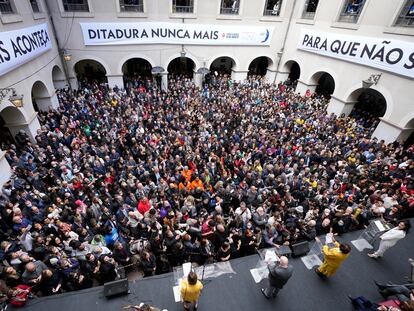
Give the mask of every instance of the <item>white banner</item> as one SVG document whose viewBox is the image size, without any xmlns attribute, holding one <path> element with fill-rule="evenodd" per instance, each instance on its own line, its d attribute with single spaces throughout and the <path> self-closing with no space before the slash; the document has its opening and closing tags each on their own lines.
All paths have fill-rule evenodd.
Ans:
<svg viewBox="0 0 414 311">
<path fill-rule="evenodd" d="M 145 22 L 143 23 L 80 23 L 82 29 L 85 45 L 116 45 L 139 44 L 180 44 L 203 45 L 235 45 L 266 46 L 270 45 L 273 31 L 273 27 L 255 27 L 197 24 L 169 23 L 161 23 Z"/>
<path fill-rule="evenodd" d="M 51 37 L 48 31 L 47 24 L 46 23 L 35 26 L 6 32 L 0 32 L 0 76 L 20 66 L 43 53 L 52 48 Z"/>
<path fill-rule="evenodd" d="M 361 64 L 412 78 L 414 78 L 414 43 L 386 38 L 385 39 L 369 37 L 345 35 L 329 33 L 318 32 L 311 30 L 303 29 L 301 35 L 298 45 L 298 49 L 335 58 L 350 62 Z"/>
</svg>

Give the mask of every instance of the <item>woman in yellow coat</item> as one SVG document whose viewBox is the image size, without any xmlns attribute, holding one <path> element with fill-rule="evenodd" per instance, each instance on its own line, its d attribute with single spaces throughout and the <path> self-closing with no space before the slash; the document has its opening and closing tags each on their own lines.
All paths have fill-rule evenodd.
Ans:
<svg viewBox="0 0 414 311">
<path fill-rule="evenodd" d="M 184 310 L 189 310 L 192 305 L 194 310 L 197 310 L 198 304 L 198 300 L 203 287 L 202 283 L 199 281 L 196 273 L 191 271 L 188 275 L 187 279 L 183 279 L 180 284 L 180 288 L 181 300 L 183 302 Z"/>
<path fill-rule="evenodd" d="M 335 246 L 331 248 L 326 244 L 323 247 L 324 259 L 323 263 L 319 267 L 314 270 L 319 276 L 324 277 L 329 277 L 335 274 L 338 269 L 341 265 L 344 260 L 348 257 L 351 250 L 351 247 L 347 244 L 341 244 L 334 240 L 334 244 Z M 317 238 L 314 239 L 318 242 L 321 241 Z"/>
</svg>

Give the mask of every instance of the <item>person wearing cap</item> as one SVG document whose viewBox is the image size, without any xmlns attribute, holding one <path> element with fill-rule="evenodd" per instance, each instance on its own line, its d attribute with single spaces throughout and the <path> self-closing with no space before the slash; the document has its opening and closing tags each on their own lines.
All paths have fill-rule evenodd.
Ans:
<svg viewBox="0 0 414 311">
<path fill-rule="evenodd" d="M 329 277 L 334 275 L 344 261 L 348 258 L 351 248 L 349 244 L 341 244 L 334 240 L 333 235 L 332 238 L 334 243 L 334 247 L 330 247 L 326 242 L 323 248 L 324 259 L 323 263 L 319 267 L 314 270 L 320 277 L 325 278 Z M 319 237 L 315 237 L 316 242 L 320 243 Z"/>
<path fill-rule="evenodd" d="M 180 290 L 181 300 L 183 304 L 184 310 L 190 310 L 190 307 L 193 306 L 193 310 L 197 310 L 198 306 L 198 302 L 201 292 L 203 288 L 203 285 L 200 280 L 199 281 L 196 272 L 191 271 L 188 275 L 186 279 L 182 279 L 180 285 Z"/>
<path fill-rule="evenodd" d="M 276 297 L 279 292 L 286 284 L 291 277 L 293 273 L 293 266 L 289 264 L 289 261 L 287 257 L 283 256 L 280 257 L 276 256 L 276 261 L 268 262 L 268 270 L 269 286 L 266 288 L 261 288 L 262 294 L 268 299 L 272 298 L 276 298 Z"/>
</svg>

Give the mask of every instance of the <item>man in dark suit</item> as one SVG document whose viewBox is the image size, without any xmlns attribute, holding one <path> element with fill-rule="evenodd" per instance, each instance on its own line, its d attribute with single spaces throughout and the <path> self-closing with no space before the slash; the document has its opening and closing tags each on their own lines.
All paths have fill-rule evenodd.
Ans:
<svg viewBox="0 0 414 311">
<path fill-rule="evenodd" d="M 276 261 L 268 263 L 268 267 L 269 273 L 268 277 L 269 279 L 269 285 L 266 289 L 262 288 L 261 290 L 264 296 L 268 299 L 276 297 L 278 293 L 284 286 L 289 280 L 293 273 L 293 266 L 289 264 L 288 258 L 284 256 L 276 257 Z"/>
</svg>

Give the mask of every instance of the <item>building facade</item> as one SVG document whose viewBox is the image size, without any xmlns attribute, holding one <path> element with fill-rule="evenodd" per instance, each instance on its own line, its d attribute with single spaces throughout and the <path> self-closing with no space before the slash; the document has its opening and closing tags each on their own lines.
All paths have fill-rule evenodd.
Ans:
<svg viewBox="0 0 414 311">
<path fill-rule="evenodd" d="M 3 123 L 3 132 L 7 129 L 13 136 L 23 128 L 33 140 L 39 125 L 36 111 L 57 107 L 55 89 L 67 87 L 78 88 L 80 81 L 93 78 L 107 82 L 109 86 L 123 87 L 129 78 L 137 75 L 149 76 L 156 71 L 163 88 L 168 88 L 168 76 L 185 73 L 200 87 L 207 71 L 227 73 L 236 81 L 244 80 L 249 74 L 263 75 L 272 83 L 289 79 L 298 80 L 297 91 L 304 94 L 308 89 L 331 96 L 328 111 L 340 115 L 349 115 L 355 107 L 364 109 L 367 105 L 381 120 L 373 135 L 388 142 L 409 137 L 414 130 L 414 108 L 409 93 L 413 86 L 414 76 L 410 61 L 414 62 L 414 28 L 414 0 L 408 0 L 164 0 L 1 0 L 0 5 L 0 32 L 4 33 L 34 26 L 46 24 L 51 38 L 51 47 L 46 51 L 4 74 L 0 74 L 0 88 L 10 87 L 23 96 L 24 107 L 16 107 L 5 97 L 1 100 L 0 113 Z M 128 24 L 133 28 L 150 24 L 156 27 L 211 29 L 218 27 L 223 30 L 240 28 L 250 40 L 258 32 L 267 34 L 264 40 L 256 44 L 243 43 L 236 40 L 233 45 L 215 44 L 207 41 L 213 34 L 207 36 L 206 43 L 181 40 L 169 41 L 165 39 L 153 42 L 145 42 L 142 36 L 134 42 L 119 42 L 115 37 L 103 43 L 95 44 L 87 43 L 82 27 L 94 24 L 97 29 L 121 28 Z M 367 59 L 358 59 L 356 51 L 363 48 L 365 43 Z M 335 39 L 344 54 L 332 52 Z M 384 53 L 371 51 L 369 47 L 379 49 L 382 44 L 388 48 Z M 323 52 L 323 39 L 331 38 Z M 240 35 L 235 31 L 229 31 L 225 35 Z M 0 166 L 7 166 L 3 154 Z M 319 39 L 309 37 L 311 33 L 316 34 Z M 354 45 L 345 45 L 355 40 Z M 399 55 L 401 49 L 405 55 Z"/>
</svg>

